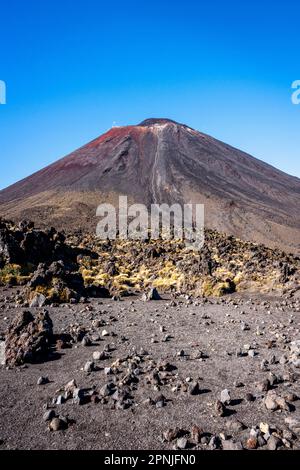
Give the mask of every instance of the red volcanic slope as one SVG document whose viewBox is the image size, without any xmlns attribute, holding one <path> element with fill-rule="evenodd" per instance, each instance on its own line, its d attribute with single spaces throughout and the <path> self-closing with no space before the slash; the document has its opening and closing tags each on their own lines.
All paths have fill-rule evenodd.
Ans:
<svg viewBox="0 0 300 470">
<path fill-rule="evenodd" d="M 196 202 L 205 204 L 207 226 L 246 239 L 284 248 L 289 251 L 298 251 L 300 244 L 300 180 L 284 173 L 257 159 L 226 144 L 186 126 L 167 119 L 149 119 L 136 126 L 116 127 L 64 158 L 0 192 L 0 214 L 14 218 L 31 217 L 42 225 L 55 224 L 60 227 L 73 229 L 77 227 L 94 230 L 96 225 L 95 212 L 98 203 L 116 199 L 119 194 L 126 194 L 133 201 L 149 204 L 153 203 Z"/>
</svg>

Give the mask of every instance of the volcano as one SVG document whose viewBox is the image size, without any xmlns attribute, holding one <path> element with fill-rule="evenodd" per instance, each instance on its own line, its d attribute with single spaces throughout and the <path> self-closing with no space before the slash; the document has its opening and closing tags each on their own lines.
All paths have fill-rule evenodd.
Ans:
<svg viewBox="0 0 300 470">
<path fill-rule="evenodd" d="M 115 127 L 76 151 L 0 192 L 0 216 L 16 220 L 30 219 L 43 228 L 53 224 L 56 228 L 71 231 L 77 229 L 94 232 L 97 224 L 96 208 L 100 203 L 109 202 L 117 205 L 119 195 L 127 195 L 129 203 L 136 202 L 148 205 L 152 203 L 201 203 L 205 205 L 205 223 L 207 227 L 247 240 L 296 253 L 300 251 L 300 179 L 289 175 L 235 148 L 187 126 L 168 119 L 148 119 L 137 125 Z"/>
</svg>

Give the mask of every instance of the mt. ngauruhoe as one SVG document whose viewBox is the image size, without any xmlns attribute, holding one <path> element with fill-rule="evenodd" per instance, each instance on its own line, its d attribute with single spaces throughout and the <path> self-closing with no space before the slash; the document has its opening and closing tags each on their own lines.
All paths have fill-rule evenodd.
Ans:
<svg viewBox="0 0 300 470">
<path fill-rule="evenodd" d="M 73 230 L 78 228 L 94 232 L 97 224 L 96 207 L 102 202 L 111 202 L 118 205 L 118 195 L 128 195 L 129 203 L 134 202 L 149 204 L 154 203 L 203 203 L 205 207 L 205 223 L 207 227 L 231 234 L 239 238 L 278 247 L 290 252 L 300 252 L 300 179 L 290 176 L 247 154 L 189 127 L 167 119 L 149 119 L 136 126 L 116 127 L 62 159 L 0 192 L 0 215 L 14 219 L 29 218 L 43 227 L 53 225 L 59 229 Z"/>
</svg>

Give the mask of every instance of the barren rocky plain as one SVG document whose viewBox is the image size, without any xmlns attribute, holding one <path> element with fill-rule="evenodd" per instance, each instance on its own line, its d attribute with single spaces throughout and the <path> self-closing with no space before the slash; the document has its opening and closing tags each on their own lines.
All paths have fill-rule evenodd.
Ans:
<svg viewBox="0 0 300 470">
<path fill-rule="evenodd" d="M 207 233 L 206 244 L 201 253 L 188 253 L 175 243 L 170 246 L 157 242 L 137 246 L 130 244 L 99 244 L 90 238 L 66 238 L 54 230 L 42 231 L 23 221 L 18 225 L 2 221 L 0 233 L 0 363 L 0 449 L 96 449 L 119 450 L 224 449 L 292 450 L 300 448 L 300 336 L 299 257 L 211 232 Z"/>
<path fill-rule="evenodd" d="M 282 299 L 258 298 L 233 295 L 231 298 L 203 301 L 179 298 L 175 302 L 168 299 L 145 302 L 138 297 L 115 301 L 109 299 L 93 300 L 88 303 L 47 308 L 53 323 L 53 331 L 57 338 L 75 329 L 87 332 L 89 340 L 81 340 L 59 351 L 54 344 L 48 358 L 42 362 L 13 368 L 2 366 L 0 373 L 0 435 L 1 449 L 215 449 L 299 449 L 300 416 L 299 387 L 299 370 L 289 360 L 300 344 L 299 302 L 288 302 Z M 1 288 L 0 329 L 4 333 L 16 314 L 23 310 L 14 303 L 15 289 Z"/>
</svg>

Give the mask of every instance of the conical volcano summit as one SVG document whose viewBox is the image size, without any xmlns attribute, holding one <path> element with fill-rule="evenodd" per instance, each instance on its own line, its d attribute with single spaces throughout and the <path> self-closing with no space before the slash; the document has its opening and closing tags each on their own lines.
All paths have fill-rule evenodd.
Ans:
<svg viewBox="0 0 300 470">
<path fill-rule="evenodd" d="M 150 118 L 139 124 L 113 128 L 91 142 L 47 167 L 5 189 L 0 192 L 0 210 L 2 215 L 16 220 L 30 219 L 44 228 L 50 225 L 67 231 L 77 229 L 94 232 L 97 224 L 96 207 L 105 201 L 117 204 L 119 195 L 127 195 L 129 201 L 149 205 L 153 203 L 196 203 L 205 205 L 205 226 L 246 240 L 297 253 L 300 246 L 300 180 L 281 171 L 231 146 L 187 126 L 168 119 Z"/>
</svg>

